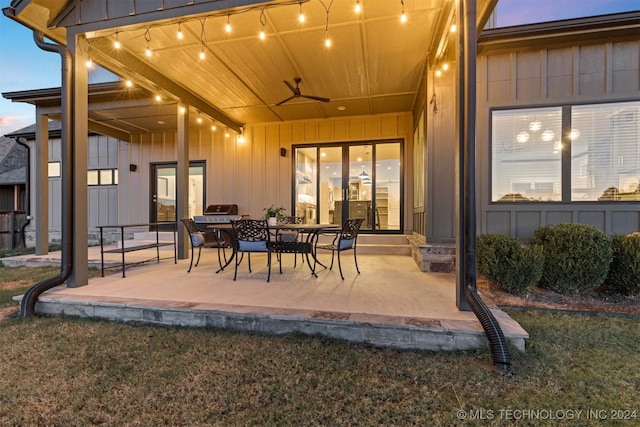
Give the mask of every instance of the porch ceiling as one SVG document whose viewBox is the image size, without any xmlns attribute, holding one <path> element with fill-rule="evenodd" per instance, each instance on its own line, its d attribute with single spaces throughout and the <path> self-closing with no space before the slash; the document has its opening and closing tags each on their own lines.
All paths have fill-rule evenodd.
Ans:
<svg viewBox="0 0 640 427">
<path fill-rule="evenodd" d="M 65 27 L 67 33 L 86 34 L 89 43 L 86 51 L 94 62 L 153 93 L 159 92 L 164 98 L 156 108 L 119 108 L 117 112 L 106 106 L 91 109 L 91 121 L 128 133 L 147 132 L 176 127 L 175 105 L 181 101 L 192 107 L 194 121 L 199 114 L 232 129 L 250 123 L 313 119 L 412 111 L 427 62 L 439 61 L 443 55 L 453 60 L 453 37 L 449 37 L 449 27 L 455 17 L 455 0 L 403 0 L 408 22 L 400 23 L 402 1 L 360 0 L 362 11 L 359 15 L 354 12 L 355 1 L 309 0 L 258 2 L 245 0 L 189 1 L 167 0 L 161 1 L 149 0 L 142 6 L 131 0 L 107 0 L 103 2 L 70 1 L 66 3 L 43 0 L 14 0 L 16 19 L 31 27 L 42 29 L 47 37 L 66 44 L 61 27 Z M 275 105 L 293 94 L 283 80 L 293 83 L 294 77 L 301 77 L 300 91 L 305 94 L 331 98 L 328 103 L 302 98 L 294 99 L 280 106 Z M 488 18 L 498 0 L 478 0 L 479 29 Z M 257 38 L 262 24 L 266 35 L 265 41 Z M 323 46 L 327 35 L 333 43 L 329 49 Z M 306 18 L 302 25 L 298 20 L 301 8 Z M 147 45 L 153 51 L 150 59 L 145 56 Z M 224 32 L 227 21 L 232 25 L 231 33 Z M 115 35 L 123 47 L 114 48 Z M 184 34 L 183 40 L 177 38 L 178 28 Z M 205 55 L 204 61 L 198 57 L 201 49 Z M 161 104 L 174 106 L 166 109 Z"/>
</svg>

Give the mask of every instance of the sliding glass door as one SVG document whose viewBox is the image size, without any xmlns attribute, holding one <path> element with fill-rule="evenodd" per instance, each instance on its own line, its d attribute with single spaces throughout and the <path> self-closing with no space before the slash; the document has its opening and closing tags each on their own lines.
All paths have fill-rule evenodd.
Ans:
<svg viewBox="0 0 640 427">
<path fill-rule="evenodd" d="M 345 218 L 363 218 L 362 230 L 372 232 L 400 232 L 402 228 L 402 185 L 401 162 L 402 147 L 400 142 L 395 141 L 391 142 L 375 142 L 298 147 L 294 148 L 296 173 L 294 188 L 296 215 L 305 217 L 306 222 L 342 224 Z"/>
</svg>

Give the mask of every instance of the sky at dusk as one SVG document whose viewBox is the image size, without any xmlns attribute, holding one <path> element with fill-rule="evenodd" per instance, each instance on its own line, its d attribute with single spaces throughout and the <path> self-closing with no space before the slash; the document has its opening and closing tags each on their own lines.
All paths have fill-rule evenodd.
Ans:
<svg viewBox="0 0 640 427">
<path fill-rule="evenodd" d="M 35 44 L 32 31 L 0 14 L 0 93 L 27 90 L 57 87 L 61 87 L 61 62 L 58 54 L 42 51 Z M 499 0 L 497 8 L 497 26 L 501 27 L 613 13 L 640 10 L 640 0 Z M 13 103 L 0 97 L 0 136 L 33 124 L 35 120 L 35 108 L 30 105 L 22 103 Z M 113 76 L 107 72 L 91 71 L 89 77 L 91 83 L 113 80 Z M 0 0 L 0 9 L 10 6 L 10 0 Z M 388 0 L 361 0 L 364 8 L 368 1 L 390 1 Z"/>
</svg>

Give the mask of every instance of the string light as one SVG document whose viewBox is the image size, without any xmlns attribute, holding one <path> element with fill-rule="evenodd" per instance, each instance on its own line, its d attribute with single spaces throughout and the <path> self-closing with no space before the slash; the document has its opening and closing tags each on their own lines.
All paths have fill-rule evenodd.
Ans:
<svg viewBox="0 0 640 427">
<path fill-rule="evenodd" d="M 205 49 L 206 41 L 205 43 L 206 38 L 205 33 L 205 26 L 206 16 L 201 22 L 201 50 L 199 56 L 200 60 L 204 60 L 205 58 Z"/>
<path fill-rule="evenodd" d="M 266 34 L 265 33 L 264 28 L 266 24 L 266 17 L 264 11 L 264 7 L 261 11 L 260 19 L 261 29 L 259 34 L 259 38 L 262 40 L 264 40 L 266 38 Z"/>
<path fill-rule="evenodd" d="M 325 32 L 326 36 L 325 40 L 325 44 L 326 48 L 331 46 L 331 41 L 329 37 L 329 17 L 330 9 L 333 3 L 333 0 L 330 1 L 329 6 L 325 6 L 324 0 L 319 0 L 326 12 L 326 17 Z"/>
<path fill-rule="evenodd" d="M 211 126 L 211 130 L 215 132 L 217 129 L 217 128 L 215 124 Z"/>
<path fill-rule="evenodd" d="M 183 38 L 183 34 L 181 30 L 181 24 L 179 21 L 178 25 L 177 38 L 180 40 L 184 39 Z"/>
<path fill-rule="evenodd" d="M 401 0 L 402 10 L 400 19 L 402 23 L 405 23 L 407 21 L 407 17 L 405 13 L 404 4 L 404 0 Z"/>
<path fill-rule="evenodd" d="M 361 6 L 359 0 L 356 0 L 356 4 L 354 10 L 356 14 L 359 14 L 361 11 Z"/>
<path fill-rule="evenodd" d="M 156 101 L 159 102 L 162 100 L 162 99 L 160 95 L 156 95 L 155 98 Z"/>
<path fill-rule="evenodd" d="M 449 65 L 446 61 L 445 63 L 443 63 L 442 68 L 445 72 L 446 71 L 449 69 Z"/>
<path fill-rule="evenodd" d="M 302 2 L 299 3 L 300 10 L 298 19 L 300 23 L 303 23 L 305 21 L 305 17 L 303 13 L 302 4 Z"/>
<path fill-rule="evenodd" d="M 230 20 L 230 15 L 227 15 L 227 22 L 225 27 L 225 31 L 228 33 L 230 33 L 232 29 L 231 27 Z"/>
<path fill-rule="evenodd" d="M 117 31 L 115 34 L 114 48 L 119 49 L 121 48 L 121 44 L 119 40 L 118 33 Z"/>
<path fill-rule="evenodd" d="M 89 58 L 86 62 L 86 67 L 88 68 L 92 68 L 93 66 L 93 64 L 91 58 Z"/>
<path fill-rule="evenodd" d="M 147 27 L 144 36 L 146 43 L 146 48 L 145 53 L 147 57 L 151 57 L 152 53 L 151 48 L 150 50 L 149 44 L 151 40 L 150 32 L 149 31 L 149 27 Z"/>
<path fill-rule="evenodd" d="M 126 80 L 125 84 L 127 88 L 128 86 L 129 88 L 133 86 L 133 82 L 132 84 L 131 80 Z"/>
<path fill-rule="evenodd" d="M 225 127 L 225 138 L 229 138 L 230 136 L 229 132 L 227 127 Z"/>
<path fill-rule="evenodd" d="M 457 31 L 457 26 L 454 22 L 453 24 L 451 24 L 450 28 L 450 32 L 454 33 L 455 32 Z"/>
</svg>

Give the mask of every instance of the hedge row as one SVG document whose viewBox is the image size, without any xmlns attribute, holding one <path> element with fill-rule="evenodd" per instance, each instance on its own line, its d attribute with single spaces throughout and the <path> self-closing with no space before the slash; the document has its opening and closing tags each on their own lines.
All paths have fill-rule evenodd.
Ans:
<svg viewBox="0 0 640 427">
<path fill-rule="evenodd" d="M 640 233 L 613 236 L 611 240 L 601 231 L 593 227 L 581 224 L 564 223 L 539 228 L 528 246 L 524 248 L 515 237 L 497 234 L 488 234 L 477 236 L 477 256 L 478 272 L 511 294 L 525 294 L 533 284 L 564 294 L 573 294 L 599 288 L 604 284 L 610 292 L 628 295 L 640 294 Z"/>
</svg>

